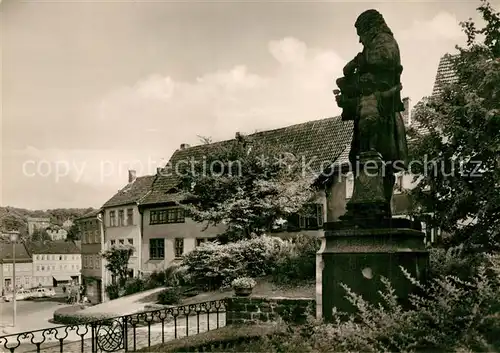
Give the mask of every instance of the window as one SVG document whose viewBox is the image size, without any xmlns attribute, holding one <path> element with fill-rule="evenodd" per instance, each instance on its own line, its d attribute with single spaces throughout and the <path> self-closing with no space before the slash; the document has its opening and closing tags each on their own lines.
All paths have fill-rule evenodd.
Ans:
<svg viewBox="0 0 500 353">
<path fill-rule="evenodd" d="M 101 264 L 99 256 L 96 256 L 95 262 L 97 270 L 98 268 L 99 270 L 101 266 L 100 266 Z"/>
<path fill-rule="evenodd" d="M 114 246 L 116 242 L 115 240 L 111 240 L 110 242 L 111 246 Z"/>
<path fill-rule="evenodd" d="M 349 172 L 346 176 L 345 180 L 346 190 L 346 199 L 350 199 L 352 197 L 354 186 L 354 176 L 352 172 Z"/>
<path fill-rule="evenodd" d="M 127 239 L 129 245 L 133 245 L 133 240 L 134 239 L 131 238 Z"/>
<path fill-rule="evenodd" d="M 40 271 L 40 266 L 36 266 L 36 271 Z"/>
<path fill-rule="evenodd" d="M 117 225 L 116 222 L 116 212 L 114 211 L 110 211 L 110 226 L 113 227 Z"/>
<path fill-rule="evenodd" d="M 305 206 L 305 213 L 300 218 L 300 229 L 320 229 L 323 225 L 323 204 L 309 204 Z"/>
<path fill-rule="evenodd" d="M 62 256 L 60 254 L 59 258 L 60 262 L 62 260 Z"/>
<path fill-rule="evenodd" d="M 44 271 L 45 269 L 45 267 L 43 266 L 41 266 L 41 271 Z"/>
<path fill-rule="evenodd" d="M 91 256 L 89 256 L 89 268 L 93 268 L 93 257 Z"/>
<path fill-rule="evenodd" d="M 158 238 L 156 239 L 150 239 L 149 246 L 149 255 L 150 259 L 164 259 L 165 257 L 164 253 L 165 247 L 165 240 L 162 238 Z"/>
<path fill-rule="evenodd" d="M 201 245 L 201 244 L 206 242 L 207 240 L 207 238 L 196 238 L 196 245 L 197 247 Z"/>
<path fill-rule="evenodd" d="M 175 257 L 181 257 L 184 252 L 184 243 L 183 238 L 176 238 L 175 241 Z"/>
<path fill-rule="evenodd" d="M 157 224 L 178 223 L 185 223 L 185 214 L 183 208 L 170 208 L 168 209 L 151 211 L 150 216 L 150 224 Z"/>
<path fill-rule="evenodd" d="M 120 245 L 124 245 L 124 239 L 119 239 L 119 243 Z"/>
<path fill-rule="evenodd" d="M 118 213 L 118 226 L 123 226 L 125 225 L 124 220 L 124 210 L 119 210 Z"/>
<path fill-rule="evenodd" d="M 133 222 L 133 210 L 134 209 L 131 208 L 127 209 L 127 225 L 131 225 L 135 224 Z"/>
<path fill-rule="evenodd" d="M 403 190 L 403 174 L 400 174 L 395 176 L 396 177 L 395 184 L 395 193 L 401 193 Z"/>
<path fill-rule="evenodd" d="M 322 228 L 323 224 L 323 204 L 306 204 L 303 209 L 300 213 L 291 214 L 287 219 L 286 226 L 286 230 L 290 232 L 302 230 L 316 230 Z M 283 227 L 277 231 L 284 230 Z"/>
</svg>

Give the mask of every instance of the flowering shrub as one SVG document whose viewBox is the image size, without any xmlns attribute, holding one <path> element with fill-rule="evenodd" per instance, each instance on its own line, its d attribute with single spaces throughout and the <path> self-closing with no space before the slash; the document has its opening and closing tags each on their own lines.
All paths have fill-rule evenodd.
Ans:
<svg viewBox="0 0 500 353">
<path fill-rule="evenodd" d="M 186 274 L 190 276 L 192 282 L 212 289 L 229 286 L 233 280 L 239 277 L 254 277 L 263 276 L 271 273 L 277 261 L 278 256 L 284 252 L 283 248 L 289 246 L 287 242 L 275 237 L 263 236 L 222 245 L 214 242 L 210 242 L 203 244 L 192 251 L 184 255 L 182 264 L 185 268 Z"/>
<path fill-rule="evenodd" d="M 237 288 L 241 288 L 250 289 L 255 287 L 256 283 L 257 282 L 253 279 L 249 277 L 240 277 L 232 281 L 231 286 L 236 289 Z"/>
</svg>

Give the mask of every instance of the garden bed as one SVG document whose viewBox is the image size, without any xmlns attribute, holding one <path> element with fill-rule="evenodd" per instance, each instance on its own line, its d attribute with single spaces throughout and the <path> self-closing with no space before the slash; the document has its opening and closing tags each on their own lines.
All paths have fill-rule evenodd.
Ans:
<svg viewBox="0 0 500 353">
<path fill-rule="evenodd" d="M 112 322 L 108 319 L 112 319 L 112 315 L 108 314 L 88 314 L 81 312 L 89 306 L 77 305 L 72 305 L 57 309 L 53 315 L 53 322 L 58 324 L 69 325 L 78 325 L 96 321 L 104 320 L 104 323 L 109 324 Z"/>
</svg>

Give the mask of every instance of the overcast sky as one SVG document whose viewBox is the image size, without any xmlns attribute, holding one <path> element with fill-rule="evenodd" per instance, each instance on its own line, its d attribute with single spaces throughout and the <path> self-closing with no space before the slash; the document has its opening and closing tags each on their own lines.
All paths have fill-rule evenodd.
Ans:
<svg viewBox="0 0 500 353">
<path fill-rule="evenodd" d="M 163 166 L 180 143 L 198 144 L 198 135 L 211 137 L 216 140 L 232 138 L 236 131 L 247 133 L 338 115 L 332 91 L 344 65 L 361 49 L 354 27 L 355 18 L 365 9 L 375 8 L 381 11 L 400 44 L 403 67 L 403 95 L 411 97 L 413 103 L 431 92 L 439 58 L 464 40 L 458 22 L 476 16 L 475 9 L 480 1 L 398 1 L 375 3 L 362 2 L 264 1 L 176 1 L 34 1 L 2 0 L 2 177 L 1 204 L 28 208 L 99 207 L 127 182 L 127 169 L 136 169 L 138 175 L 153 174 L 158 166 Z"/>
</svg>

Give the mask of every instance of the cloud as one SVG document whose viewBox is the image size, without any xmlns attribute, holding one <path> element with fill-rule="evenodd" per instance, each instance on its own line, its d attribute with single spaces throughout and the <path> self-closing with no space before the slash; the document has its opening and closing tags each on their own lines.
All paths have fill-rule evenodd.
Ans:
<svg viewBox="0 0 500 353">
<path fill-rule="evenodd" d="M 154 74 L 130 87 L 123 87 L 112 92 L 97 105 L 91 115 L 99 116 L 104 130 L 114 129 L 118 134 L 137 134 L 141 132 L 157 133 L 168 147 L 175 148 L 182 142 L 196 143 L 196 135 L 210 136 L 216 139 L 232 138 L 235 131 L 250 133 L 257 129 L 275 128 L 290 124 L 337 115 L 339 111 L 331 92 L 335 87 L 335 77 L 339 76 L 345 61 L 334 52 L 315 48 L 308 48 L 306 44 L 294 38 L 289 37 L 279 40 L 270 41 L 267 48 L 270 56 L 276 61 L 275 70 L 268 75 L 263 76 L 253 72 L 247 66 L 242 64 L 223 70 L 203 75 L 192 81 L 176 81 L 167 75 Z"/>
<path fill-rule="evenodd" d="M 455 16 L 447 12 L 440 12 L 429 21 L 413 21 L 412 25 L 409 28 L 398 33 L 398 37 L 402 40 L 412 40 L 432 42 L 440 41 L 444 40 L 457 42 L 464 39 L 465 36 L 461 29 L 459 22 Z"/>
</svg>

